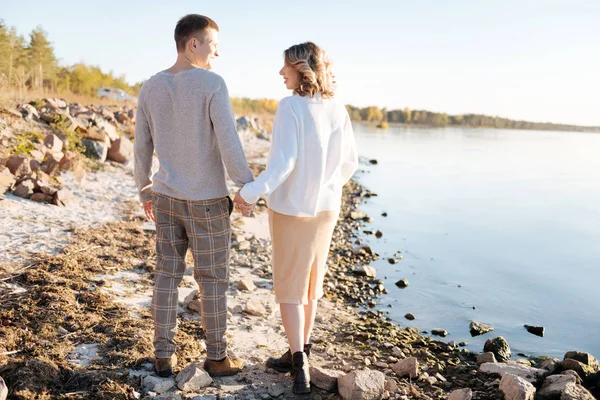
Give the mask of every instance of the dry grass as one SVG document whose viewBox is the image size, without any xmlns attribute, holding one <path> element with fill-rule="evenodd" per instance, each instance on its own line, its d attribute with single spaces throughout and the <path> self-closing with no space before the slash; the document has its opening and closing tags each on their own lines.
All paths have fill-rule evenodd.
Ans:
<svg viewBox="0 0 600 400">
<path fill-rule="evenodd" d="M 152 346 L 153 326 L 150 310 L 142 310 L 139 317 L 132 316 L 128 308 L 115 302 L 101 292 L 103 282 L 97 280 L 96 275 L 136 268 L 142 268 L 152 273 L 154 255 L 154 235 L 143 232 L 136 222 L 122 222 L 88 230 L 75 230 L 71 244 L 59 255 L 42 255 L 28 261 L 30 268 L 0 278 L 19 285 L 26 289 L 25 293 L 15 294 L 0 290 L 0 373 L 11 390 L 11 398 L 20 399 L 41 398 L 54 399 L 67 398 L 84 399 L 133 398 L 133 389 L 139 390 L 139 382 L 128 377 L 125 368 L 136 367 L 153 360 Z M 178 344 L 177 353 L 184 365 L 199 358 L 203 352 L 199 339 L 204 335 L 198 322 L 182 321 L 176 340 Z M 103 358 L 84 370 L 73 367 L 66 359 L 75 346 L 84 343 L 97 343 Z M 69 398 L 63 395 L 70 392 Z"/>
</svg>

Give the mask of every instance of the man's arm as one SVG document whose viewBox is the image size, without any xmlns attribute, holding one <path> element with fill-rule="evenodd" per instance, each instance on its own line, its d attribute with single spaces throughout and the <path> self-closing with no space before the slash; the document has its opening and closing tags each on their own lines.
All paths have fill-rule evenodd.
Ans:
<svg viewBox="0 0 600 400">
<path fill-rule="evenodd" d="M 210 116 L 215 132 L 219 149 L 226 168 L 229 175 L 233 182 L 239 185 L 243 185 L 249 182 L 253 181 L 253 176 L 247 162 L 237 130 L 228 92 L 225 82 L 223 81 L 218 89 L 213 95 L 210 101 L 209 110 Z"/>
<path fill-rule="evenodd" d="M 134 144 L 134 176 L 138 190 L 140 201 L 145 204 L 151 201 L 152 191 L 151 170 L 154 147 L 147 117 L 144 110 L 144 105 L 141 100 L 142 98 L 142 93 L 140 93 L 140 100 L 137 111 L 136 118 Z M 146 215 L 148 215 L 148 211 L 145 206 Z"/>
</svg>

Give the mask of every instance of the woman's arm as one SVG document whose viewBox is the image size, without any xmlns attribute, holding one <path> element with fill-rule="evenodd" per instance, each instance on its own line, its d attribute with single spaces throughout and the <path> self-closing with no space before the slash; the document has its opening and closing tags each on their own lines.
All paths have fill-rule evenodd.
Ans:
<svg viewBox="0 0 600 400">
<path fill-rule="evenodd" d="M 299 127 L 297 118 L 289 104 L 283 99 L 277 110 L 273 126 L 272 143 L 270 151 L 268 167 L 253 181 L 247 184 L 241 189 L 240 194 L 244 201 L 251 204 L 256 203 L 261 195 L 272 193 L 278 186 L 285 181 L 295 168 L 298 152 L 298 133 Z"/>
<path fill-rule="evenodd" d="M 342 164 L 341 171 L 341 182 L 343 186 L 350 180 L 358 168 L 359 164 L 354 134 L 350 118 L 346 110 L 346 121 L 344 125 L 343 140 Z"/>
</svg>

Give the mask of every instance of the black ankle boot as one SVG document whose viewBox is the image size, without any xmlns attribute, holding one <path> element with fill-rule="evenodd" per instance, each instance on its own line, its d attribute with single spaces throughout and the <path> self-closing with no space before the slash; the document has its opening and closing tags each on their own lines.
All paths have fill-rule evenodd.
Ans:
<svg viewBox="0 0 600 400">
<path fill-rule="evenodd" d="M 306 394 L 311 392 L 310 379 L 309 367 L 308 360 L 306 353 L 302 351 L 294 353 L 292 357 L 292 365 L 294 382 L 293 389 L 293 394 Z"/>
<path fill-rule="evenodd" d="M 283 372 L 283 373 L 292 371 L 292 355 L 290 350 L 288 350 L 282 356 L 278 358 L 274 357 L 269 358 L 266 363 L 267 368 L 271 368 L 279 372 Z M 312 344 L 304 344 L 304 351 L 309 358 L 310 353 Z"/>
</svg>

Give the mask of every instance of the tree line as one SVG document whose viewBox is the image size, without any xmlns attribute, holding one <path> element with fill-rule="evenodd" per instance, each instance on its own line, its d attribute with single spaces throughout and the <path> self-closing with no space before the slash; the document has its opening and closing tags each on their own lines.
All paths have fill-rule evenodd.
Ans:
<svg viewBox="0 0 600 400">
<path fill-rule="evenodd" d="M 360 108 L 348 105 L 346 107 L 350 116 L 353 121 L 370 122 L 381 124 L 385 122 L 390 123 L 438 127 L 452 126 L 457 127 L 481 127 L 505 129 L 517 129 L 542 130 L 592 132 L 600 132 L 600 127 L 549 123 L 531 122 L 477 114 L 449 115 L 445 113 L 438 113 L 425 110 L 412 110 L 408 108 L 388 111 L 386 108 L 380 108 L 372 106 Z"/>
<path fill-rule="evenodd" d="M 124 75 L 116 76 L 112 73 L 105 73 L 99 67 L 91 66 L 81 63 L 65 66 L 59 65 L 52 44 L 48 39 L 48 35 L 40 25 L 31 31 L 27 37 L 19 35 L 14 27 L 9 27 L 4 21 L 0 19 L 0 83 L 2 87 L 16 88 L 22 92 L 29 90 L 38 90 L 52 92 L 67 91 L 76 94 L 88 96 L 95 96 L 98 89 L 102 87 L 116 87 L 135 94 L 142 84 L 130 85 L 126 82 Z"/>
<path fill-rule="evenodd" d="M 56 93 L 67 92 L 80 95 L 95 97 L 98 89 L 102 87 L 120 88 L 132 94 L 138 94 L 143 82 L 132 85 L 127 83 L 124 75 L 116 76 L 111 72 L 106 73 L 98 67 L 79 63 L 68 66 L 60 66 L 47 33 L 39 26 L 31 31 L 27 37 L 17 34 L 15 27 L 10 27 L 0 18 L 0 90 L 7 88 L 16 88 L 22 93 L 28 90 L 38 90 Z M 600 132 L 600 127 L 590 127 L 561 124 L 528 122 L 476 114 L 451 115 L 423 110 L 412 110 L 408 108 L 393 110 L 371 106 L 362 108 L 346 105 L 352 121 L 372 122 L 384 126 L 384 123 L 391 123 L 441 127 L 448 126 L 471 127 L 486 127 L 510 129 L 526 129 Z M 275 114 L 278 101 L 267 99 L 232 98 L 232 104 L 237 114 Z"/>
</svg>

